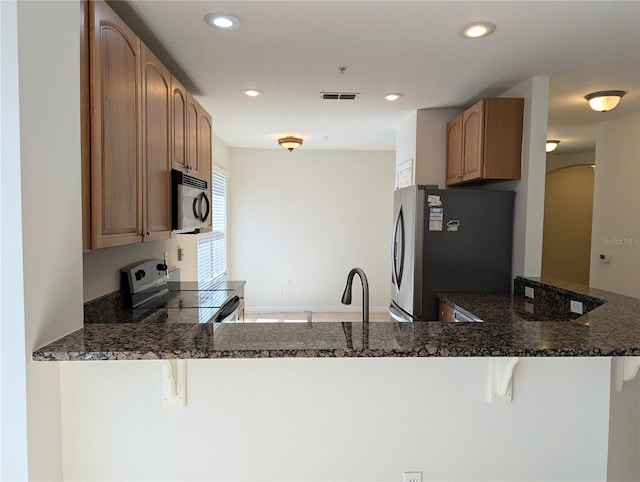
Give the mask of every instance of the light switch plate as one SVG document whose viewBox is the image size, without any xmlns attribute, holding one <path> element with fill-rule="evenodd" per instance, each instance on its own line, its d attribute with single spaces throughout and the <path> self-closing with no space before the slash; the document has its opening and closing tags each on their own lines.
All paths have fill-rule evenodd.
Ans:
<svg viewBox="0 0 640 482">
<path fill-rule="evenodd" d="M 534 298 L 534 288 L 525 286 L 524 291 L 525 297 Z"/>
</svg>

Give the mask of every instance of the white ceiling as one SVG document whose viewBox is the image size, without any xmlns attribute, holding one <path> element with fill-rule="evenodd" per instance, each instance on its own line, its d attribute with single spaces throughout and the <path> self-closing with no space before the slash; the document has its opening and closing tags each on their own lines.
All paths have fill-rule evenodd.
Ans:
<svg viewBox="0 0 640 482">
<path fill-rule="evenodd" d="M 558 153 L 581 152 L 595 148 L 595 124 L 640 110 L 640 1 L 503 1 L 491 2 L 455 1 L 159 1 L 131 0 L 111 3 L 213 116 L 215 134 L 231 147 L 278 148 L 277 138 L 290 133 L 304 137 L 303 149 L 395 149 L 395 130 L 418 108 L 467 107 L 481 97 L 499 94 L 533 75 L 550 77 L 548 138 L 562 139 Z M 593 91 L 613 89 L 627 91 L 619 106 L 609 113 L 591 112 L 583 96 Z M 460 37 L 461 27 L 477 19 L 493 22 L 498 28 L 488 38 L 472 40 Z M 222 11 L 236 16 L 243 22 L 238 30 L 220 31 L 204 23 L 205 14 Z M 344 91 L 361 93 L 356 101 L 320 100 L 321 91 Z M 258 88 L 266 94 L 251 99 L 239 93 L 244 88 Z M 383 99 L 384 93 L 401 92 L 405 96 L 394 104 Z M 337 71 L 340 66 L 347 67 L 343 75 Z"/>
</svg>

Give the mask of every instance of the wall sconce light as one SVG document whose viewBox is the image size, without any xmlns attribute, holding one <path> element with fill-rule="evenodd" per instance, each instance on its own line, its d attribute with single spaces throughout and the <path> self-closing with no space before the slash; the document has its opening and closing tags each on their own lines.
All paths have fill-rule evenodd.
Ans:
<svg viewBox="0 0 640 482">
<path fill-rule="evenodd" d="M 595 111 L 604 112 L 611 110 L 617 106 L 621 98 L 625 95 L 625 91 L 615 90 L 608 91 L 600 91 L 586 95 L 585 98 L 589 103 L 590 107 Z"/>
<path fill-rule="evenodd" d="M 296 148 L 302 145 L 303 139 L 291 136 L 287 136 L 279 139 L 278 140 L 279 145 L 286 149 L 290 152 Z"/>
<path fill-rule="evenodd" d="M 545 148 L 546 152 L 551 152 L 555 150 L 558 146 L 558 144 L 562 141 L 558 140 L 547 140 L 546 142 L 546 146 Z"/>
</svg>

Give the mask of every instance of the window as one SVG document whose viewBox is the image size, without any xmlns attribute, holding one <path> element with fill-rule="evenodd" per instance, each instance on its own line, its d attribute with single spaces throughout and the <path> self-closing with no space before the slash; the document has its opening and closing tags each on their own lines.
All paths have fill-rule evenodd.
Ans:
<svg viewBox="0 0 640 482">
<path fill-rule="evenodd" d="M 227 273 L 227 176 L 226 172 L 214 167 L 212 174 L 212 228 L 211 232 L 200 234 L 198 242 L 198 280 L 202 282 L 222 280 Z"/>
</svg>

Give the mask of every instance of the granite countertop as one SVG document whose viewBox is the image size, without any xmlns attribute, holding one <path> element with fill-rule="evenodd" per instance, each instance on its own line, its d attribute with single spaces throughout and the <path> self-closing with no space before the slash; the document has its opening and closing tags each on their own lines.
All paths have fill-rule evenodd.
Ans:
<svg viewBox="0 0 640 482">
<path fill-rule="evenodd" d="M 416 322 L 412 323 L 382 322 L 229 323 L 159 322 L 92 323 L 34 352 L 33 359 L 39 361 L 235 358 L 306 357 L 415 357 L 486 356 L 640 356 L 640 299 L 554 281 L 527 278 L 519 282 L 538 287 L 533 312 L 525 306 L 517 282 L 515 295 L 493 294 L 440 294 L 441 298 L 483 319 L 483 323 Z M 574 319 L 566 313 L 558 314 L 562 302 L 551 303 L 555 308 L 545 311 L 536 306 L 553 299 L 554 295 L 566 296 L 567 290 L 571 292 L 571 300 L 582 295 L 589 312 Z M 183 318 L 195 320 L 197 309 L 185 309 Z M 556 314 L 566 318 L 562 321 L 551 321 Z M 538 315 L 548 321 L 535 320 Z"/>
</svg>

